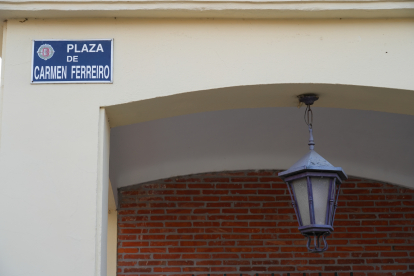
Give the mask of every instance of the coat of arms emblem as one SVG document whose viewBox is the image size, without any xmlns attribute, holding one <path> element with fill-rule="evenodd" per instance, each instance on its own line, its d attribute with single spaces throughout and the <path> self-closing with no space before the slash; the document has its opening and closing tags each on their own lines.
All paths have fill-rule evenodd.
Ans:
<svg viewBox="0 0 414 276">
<path fill-rule="evenodd" d="M 37 52 L 38 55 L 41 59 L 46 60 L 50 59 L 53 55 L 55 51 L 54 50 L 51 45 L 47 44 L 44 44 L 40 46 Z"/>
</svg>

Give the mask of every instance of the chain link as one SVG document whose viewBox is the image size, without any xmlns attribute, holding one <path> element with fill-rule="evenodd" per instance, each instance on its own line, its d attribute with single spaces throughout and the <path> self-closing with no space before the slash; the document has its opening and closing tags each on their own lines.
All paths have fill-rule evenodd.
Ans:
<svg viewBox="0 0 414 276">
<path fill-rule="evenodd" d="M 304 120 L 307 125 L 311 128 L 312 128 L 313 120 L 313 113 L 311 109 L 310 105 L 307 105 L 306 110 L 305 108 Z"/>
</svg>

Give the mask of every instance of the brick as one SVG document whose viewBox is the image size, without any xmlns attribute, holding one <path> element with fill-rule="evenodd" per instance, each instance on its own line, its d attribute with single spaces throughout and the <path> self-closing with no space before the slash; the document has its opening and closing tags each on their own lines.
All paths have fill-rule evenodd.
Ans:
<svg viewBox="0 0 414 276">
<path fill-rule="evenodd" d="M 118 266 L 132 266 L 136 265 L 137 262 L 122 261 L 118 261 Z"/>
<path fill-rule="evenodd" d="M 194 227 L 210 227 L 214 226 L 216 227 L 220 226 L 220 222 L 203 221 L 199 222 L 198 221 L 194 221 L 193 224 Z"/>
<path fill-rule="evenodd" d="M 147 242 L 123 242 L 122 245 L 124 247 L 135 246 L 133 247 L 149 246 L 149 242 L 145 241 Z"/>
<path fill-rule="evenodd" d="M 190 222 L 165 222 L 165 227 L 191 227 L 192 225 L 192 223 Z"/>
<path fill-rule="evenodd" d="M 210 259 L 210 254 L 183 254 L 181 255 L 182 259 Z"/>
<path fill-rule="evenodd" d="M 180 253 L 184 252 L 189 253 L 194 252 L 197 250 L 194 248 L 168 248 L 168 252 L 171 253 Z"/>
<path fill-rule="evenodd" d="M 249 222 L 249 226 L 254 227 L 274 227 L 276 226 L 276 222 Z M 247 226 L 247 221 L 246 224 L 245 226 Z"/>
<path fill-rule="evenodd" d="M 392 247 L 390 246 L 366 246 L 365 249 L 367 251 L 391 251 L 392 249 Z"/>
<path fill-rule="evenodd" d="M 367 259 L 366 262 L 368 264 L 375 264 L 390 263 L 394 263 L 394 259 Z"/>
<path fill-rule="evenodd" d="M 178 246 L 179 242 L 175 241 L 151 241 L 150 246 Z"/>
<path fill-rule="evenodd" d="M 266 184 L 262 183 L 258 184 L 259 183 L 252 184 L 248 183 L 250 184 L 244 184 L 244 188 L 248 188 L 249 189 L 253 188 L 256 189 L 267 189 L 271 188 L 271 184 Z"/>
<path fill-rule="evenodd" d="M 322 266 L 298 266 L 297 269 L 299 271 L 320 271 L 322 270 Z"/>
<path fill-rule="evenodd" d="M 217 265 L 221 265 L 222 263 L 222 261 L 218 260 L 210 260 L 206 261 L 198 261 L 197 260 L 196 265 L 205 266 Z"/>
<path fill-rule="evenodd" d="M 309 264 L 312 265 L 316 265 L 321 264 L 325 265 L 326 264 L 335 264 L 335 260 L 320 259 L 316 259 L 314 260 L 309 260 Z"/>
<path fill-rule="evenodd" d="M 250 211 L 252 214 L 261 213 L 267 213 L 265 214 L 272 213 L 277 213 L 278 211 L 278 209 L 276 208 L 262 208 L 258 209 L 250 209 Z"/>
<path fill-rule="evenodd" d="M 232 234 L 222 234 L 222 238 L 225 239 L 233 239 L 231 240 L 238 239 L 249 239 L 249 235 L 242 235 L 238 234 L 240 235 Z"/>
<path fill-rule="evenodd" d="M 191 197 L 181 196 L 167 196 L 166 195 L 165 200 L 170 201 L 191 201 Z"/>
<path fill-rule="evenodd" d="M 142 253 L 166 253 L 166 248 L 141 248 L 140 251 Z"/>
<path fill-rule="evenodd" d="M 252 250 L 252 248 L 248 247 L 233 247 L 229 248 L 224 248 L 224 251 L 227 252 L 251 252 Z"/>
<path fill-rule="evenodd" d="M 234 246 L 236 242 L 234 241 L 209 241 L 208 245 L 211 246 Z"/>
<path fill-rule="evenodd" d="M 193 200 L 196 201 L 219 201 L 219 197 L 217 196 L 202 196 L 196 197 L 197 196 L 193 197 Z"/>
<path fill-rule="evenodd" d="M 260 182 L 283 182 L 283 180 L 281 178 L 277 177 L 261 177 L 260 180 Z"/>
<path fill-rule="evenodd" d="M 381 252 L 381 257 L 404 257 L 408 256 L 408 253 L 406 252 Z"/>
<path fill-rule="evenodd" d="M 192 210 L 190 209 L 167 209 L 166 212 L 167 210 L 167 214 L 190 214 Z"/>
<path fill-rule="evenodd" d="M 125 254 L 124 257 L 124 259 L 150 259 L 150 256 L 152 255 L 146 254 Z"/>
<path fill-rule="evenodd" d="M 235 267 L 211 267 L 210 270 L 211 268 L 211 272 L 226 272 L 237 271 L 237 268 Z"/>
<path fill-rule="evenodd" d="M 133 208 L 142 207 L 146 207 L 146 203 L 130 203 L 126 204 L 120 204 L 120 207 L 123 208 Z"/>
<path fill-rule="evenodd" d="M 230 201 L 234 202 L 239 201 L 248 201 L 248 197 L 246 196 L 222 196 L 220 201 Z"/>
<path fill-rule="evenodd" d="M 234 220 L 235 218 L 235 216 L 233 215 L 212 215 L 207 217 L 208 220 Z"/>
<path fill-rule="evenodd" d="M 397 207 L 395 208 L 390 208 L 390 211 L 393 212 L 400 212 L 398 213 L 405 212 L 414 212 L 414 207 Z"/>
<path fill-rule="evenodd" d="M 242 183 L 249 182 L 257 182 L 258 180 L 258 178 L 256 177 L 232 177 L 231 180 L 231 182 L 244 182 Z"/>
<path fill-rule="evenodd" d="M 151 216 L 151 220 L 176 220 L 177 218 L 177 216 L 169 215 L 165 215 L 163 216 Z"/>
<path fill-rule="evenodd" d="M 306 247 L 302 246 L 303 247 L 283 247 L 281 248 L 281 252 L 306 252 L 308 251 Z"/>
<path fill-rule="evenodd" d="M 121 221 L 125 222 L 126 221 L 146 221 L 148 220 L 148 216 L 126 216 L 121 218 Z"/>
<path fill-rule="evenodd" d="M 364 271 L 375 270 L 375 267 L 374 266 L 370 266 L 364 265 L 365 266 L 358 265 L 354 265 L 353 268 L 355 270 L 360 270 Z"/>
<path fill-rule="evenodd" d="M 205 183 L 201 184 L 188 184 L 188 188 L 193 189 L 212 189 L 214 188 L 214 184 L 210 184 Z"/>
<path fill-rule="evenodd" d="M 249 265 L 250 263 L 250 261 L 244 260 L 223 260 L 223 265 Z"/>
<path fill-rule="evenodd" d="M 245 202 L 236 202 L 238 203 L 234 203 L 234 207 L 237 208 L 254 207 L 260 207 L 261 205 L 261 203 L 257 203 Z M 230 202 L 229 204 L 231 204 Z"/>
<path fill-rule="evenodd" d="M 207 245 L 207 242 L 203 241 L 180 241 L 180 246 L 203 246 Z"/>
<path fill-rule="evenodd" d="M 377 240 L 373 239 L 372 240 L 368 239 L 364 239 L 362 240 L 351 240 L 349 241 L 351 245 L 356 244 L 377 244 L 378 242 Z"/>
<path fill-rule="evenodd" d="M 139 249 L 138 251 L 138 248 L 119 248 L 118 251 L 118 253 L 138 253 Z"/>
<path fill-rule="evenodd" d="M 168 261 L 168 265 L 171 266 L 189 266 L 194 265 L 194 261 Z"/>
<path fill-rule="evenodd" d="M 407 269 L 407 265 L 382 265 L 381 268 L 383 270 L 394 270 L 392 271 L 399 270 L 405 270 Z"/>
<path fill-rule="evenodd" d="M 215 259 L 230 259 L 228 258 L 234 259 L 238 259 L 239 257 L 239 255 L 237 254 L 212 254 L 212 258 Z"/>
<path fill-rule="evenodd" d="M 118 235 L 118 240 L 135 240 L 137 239 L 137 235 Z"/>
<path fill-rule="evenodd" d="M 289 253 L 271 253 L 273 254 L 269 254 L 269 258 L 293 258 L 293 254 Z"/>
<path fill-rule="evenodd" d="M 165 187 L 168 189 L 185 189 L 187 185 L 185 184 L 165 184 Z"/>
<path fill-rule="evenodd" d="M 166 261 L 140 261 L 138 262 L 139 266 L 157 266 L 166 265 Z"/>
<path fill-rule="evenodd" d="M 264 216 L 262 215 L 239 215 L 235 217 L 239 220 L 263 220 Z"/>
<path fill-rule="evenodd" d="M 351 271 L 351 266 L 325 266 L 325 271 Z"/>
<path fill-rule="evenodd" d="M 258 190 L 258 194 L 271 194 L 278 195 L 285 194 L 285 190 L 281 190 L 274 189 L 270 190 Z"/>
<path fill-rule="evenodd" d="M 366 239 L 381 238 L 387 237 L 387 234 L 385 233 L 362 233 L 362 238 Z"/>
<path fill-rule="evenodd" d="M 154 272 L 181 272 L 181 268 L 175 267 L 155 267 L 154 270 Z"/>
<path fill-rule="evenodd" d="M 153 258 L 156 259 L 179 259 L 181 255 L 179 254 L 153 254 Z"/>
<path fill-rule="evenodd" d="M 351 247 L 336 247 L 336 251 L 349 251 L 353 252 L 358 251 L 364 251 L 364 247 L 358 246 L 351 246 L 353 247 L 349 246 Z"/>
<path fill-rule="evenodd" d="M 257 194 L 257 191 L 255 190 L 248 190 L 245 189 L 241 190 L 230 190 L 230 193 L 233 194 L 248 194 L 253 195 Z"/>
<path fill-rule="evenodd" d="M 209 248 L 197 248 L 197 252 L 205 252 L 203 253 L 210 252 L 224 252 L 224 249 L 221 247 L 211 247 Z"/>
<path fill-rule="evenodd" d="M 164 203 L 149 203 L 149 207 L 152 208 L 171 208 L 176 207 L 176 204 L 174 203 L 166 203 L 162 202 Z"/>
<path fill-rule="evenodd" d="M 370 192 L 370 190 L 368 189 L 341 189 L 342 193 L 345 194 L 369 194 Z"/>
<path fill-rule="evenodd" d="M 280 250 L 280 247 L 256 247 L 251 250 L 254 252 L 276 252 Z"/>
<path fill-rule="evenodd" d="M 414 245 L 409 245 L 411 246 L 394 246 L 393 249 L 396 250 L 400 250 L 413 251 L 414 249 Z"/>
<path fill-rule="evenodd" d="M 262 266 L 257 266 L 253 267 L 240 267 L 240 271 L 242 272 L 247 271 L 267 271 L 267 268 Z"/>
<path fill-rule="evenodd" d="M 124 271 L 125 273 L 134 272 L 151 272 L 151 268 L 125 268 Z"/>
<path fill-rule="evenodd" d="M 250 196 L 248 197 L 249 201 L 267 201 L 265 202 L 271 201 L 275 201 L 275 197 L 269 196 Z"/>
<path fill-rule="evenodd" d="M 255 258 L 266 258 L 266 254 L 250 253 L 252 254 L 241 254 L 241 258 L 250 258 L 248 259 Z"/>
<path fill-rule="evenodd" d="M 233 208 L 235 209 L 222 209 L 222 213 L 230 213 L 243 214 L 247 214 L 249 210 L 247 209 Z"/>
<path fill-rule="evenodd" d="M 337 260 L 338 264 L 342 265 L 343 264 L 364 264 L 365 262 L 365 260 L 363 259 L 339 259 Z"/>
<path fill-rule="evenodd" d="M 207 203 L 206 207 L 211 207 L 209 208 L 214 207 L 216 208 L 221 207 L 231 207 L 231 203 Z M 236 205 L 235 207 L 237 207 Z"/>
<path fill-rule="evenodd" d="M 219 234 L 205 234 L 201 235 L 195 235 L 195 239 L 199 239 L 197 240 L 201 239 L 205 240 L 206 239 L 220 239 L 221 237 L 221 235 Z"/>
<path fill-rule="evenodd" d="M 291 203 L 289 202 L 266 202 L 268 203 L 263 203 L 263 207 L 291 207 Z"/>
<path fill-rule="evenodd" d="M 178 216 L 177 220 L 204 220 L 206 219 L 204 215 L 192 216 L 188 215 L 184 215 L 182 216 Z"/>
<path fill-rule="evenodd" d="M 218 190 L 214 189 L 216 190 L 203 190 L 202 193 L 204 195 L 227 195 L 229 194 L 229 190 L 228 189 L 224 190 Z"/>
<path fill-rule="evenodd" d="M 223 182 L 230 182 L 230 179 L 228 178 L 204 178 L 204 180 L 203 178 L 204 182 L 212 182 L 216 183 Z"/>
<path fill-rule="evenodd" d="M 295 271 L 295 267 L 293 266 L 270 266 L 269 268 L 268 266 L 268 271 Z"/>
<path fill-rule="evenodd" d="M 359 188 L 376 188 L 381 187 L 384 185 L 381 183 L 358 183 L 357 186 Z"/>
</svg>

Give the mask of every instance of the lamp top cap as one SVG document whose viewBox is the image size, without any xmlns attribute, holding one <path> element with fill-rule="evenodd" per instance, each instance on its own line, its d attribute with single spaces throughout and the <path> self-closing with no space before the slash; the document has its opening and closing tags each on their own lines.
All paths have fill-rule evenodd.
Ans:
<svg viewBox="0 0 414 276">
<path fill-rule="evenodd" d="M 301 173 L 307 171 L 330 172 L 334 172 L 338 174 L 341 179 L 344 180 L 348 178 L 344 171 L 339 167 L 335 167 L 331 164 L 314 150 L 311 150 L 292 166 L 287 170 L 279 173 L 278 175 L 283 178 L 296 174 Z"/>
<path fill-rule="evenodd" d="M 310 93 L 308 94 L 303 94 L 298 96 L 299 102 L 302 102 L 306 104 L 304 105 L 313 105 L 313 103 L 319 99 L 319 98 L 320 97 L 315 94 Z"/>
</svg>

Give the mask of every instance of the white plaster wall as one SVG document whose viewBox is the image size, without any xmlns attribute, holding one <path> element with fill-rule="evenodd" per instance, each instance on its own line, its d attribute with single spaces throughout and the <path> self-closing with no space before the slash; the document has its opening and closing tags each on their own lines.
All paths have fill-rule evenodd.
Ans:
<svg viewBox="0 0 414 276">
<path fill-rule="evenodd" d="M 414 21 L 410 19 L 390 20 L 284 20 L 138 20 L 128 19 L 52 20 L 30 19 L 22 23 L 17 20 L 9 20 L 4 33 L 1 108 L 0 145 L 0 275 L 15 276 L 39 275 L 84 276 L 98 275 L 99 271 L 104 271 L 102 259 L 103 253 L 97 246 L 104 243 L 103 224 L 99 224 L 104 196 L 98 189 L 105 180 L 103 170 L 103 146 L 99 141 L 99 112 L 100 107 L 205 89 L 252 84 L 285 83 L 335 83 L 384 87 L 414 90 L 414 47 Z M 115 38 L 114 84 L 30 85 L 31 39 L 72 39 L 95 38 Z M 366 110 L 375 107 L 378 99 L 366 103 Z M 180 105 L 171 107 L 179 109 Z"/>
<path fill-rule="evenodd" d="M 108 220 L 107 243 L 107 276 L 115 276 L 117 271 L 117 209 L 113 190 L 111 184 L 108 187 Z M 117 193 L 117 190 L 114 191 Z"/>
<path fill-rule="evenodd" d="M 36 94 L 55 95 L 56 85 L 30 85 L 27 77 L 30 71 L 31 39 L 50 38 L 115 38 L 114 84 L 76 85 L 76 91 L 69 85 L 59 85 L 60 96 L 68 94 L 75 99 L 81 98 L 85 104 L 92 102 L 100 106 L 105 106 L 206 89 L 234 86 L 257 84 L 290 83 L 330 83 L 395 88 L 412 90 L 414 86 L 413 74 L 414 52 L 414 19 L 352 20 L 159 20 L 141 19 L 63 20 L 42 20 L 30 19 L 26 22 L 12 21 L 8 23 L 9 33 L 9 43 L 14 47 L 8 55 L 14 59 L 7 61 L 10 67 L 5 76 L 14 84 L 18 84 L 14 89 L 29 89 Z M 86 95 L 80 87 L 87 87 L 89 91 Z"/>
<path fill-rule="evenodd" d="M 287 169 L 307 153 L 309 134 L 303 118 L 304 110 L 292 107 L 241 109 L 200 113 L 168 118 L 126 126 L 116 127 L 111 130 L 111 152 L 110 175 L 111 181 L 120 187 L 176 176 L 205 172 L 232 170 L 265 169 Z M 412 169 L 414 162 L 414 148 L 412 141 L 414 134 L 414 116 L 379 112 L 355 110 L 323 108 L 313 107 L 315 150 L 335 166 L 341 166 L 347 174 L 391 183 L 409 187 L 414 187 L 414 173 Z"/>
</svg>

